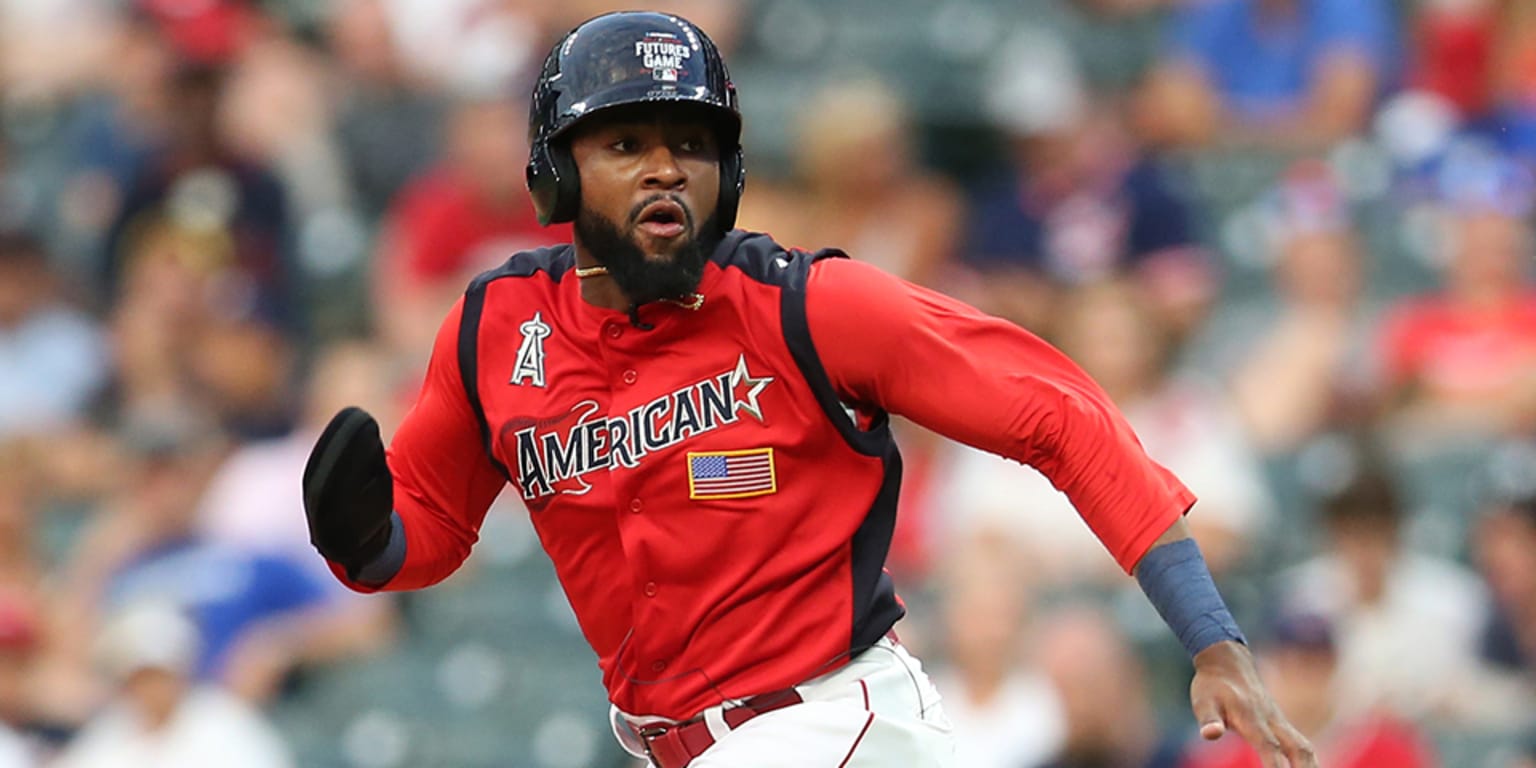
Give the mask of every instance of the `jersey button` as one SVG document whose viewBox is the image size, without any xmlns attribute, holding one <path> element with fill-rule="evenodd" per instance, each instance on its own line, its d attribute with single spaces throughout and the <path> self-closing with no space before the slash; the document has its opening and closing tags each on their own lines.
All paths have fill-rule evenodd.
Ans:
<svg viewBox="0 0 1536 768">
<path fill-rule="evenodd" d="M 655 597 L 658 592 L 658 587 L 655 582 L 647 582 L 644 587 L 644 594 L 648 597 Z"/>
<path fill-rule="evenodd" d="M 607 334 L 610 338 L 615 339 L 621 338 L 624 332 L 622 326 L 616 323 L 610 325 L 608 329 Z"/>
<path fill-rule="evenodd" d="M 636 371 L 632 369 L 628 369 L 622 374 L 622 378 L 625 384 L 633 384 L 638 380 L 638 375 Z"/>
<path fill-rule="evenodd" d="M 656 660 L 651 665 L 651 670 L 656 673 L 664 672 L 667 667 L 667 662 L 660 660 Z"/>
<path fill-rule="evenodd" d="M 638 513 L 642 511 L 644 505 L 640 498 L 633 498 L 629 504 L 629 508 L 632 513 Z"/>
</svg>

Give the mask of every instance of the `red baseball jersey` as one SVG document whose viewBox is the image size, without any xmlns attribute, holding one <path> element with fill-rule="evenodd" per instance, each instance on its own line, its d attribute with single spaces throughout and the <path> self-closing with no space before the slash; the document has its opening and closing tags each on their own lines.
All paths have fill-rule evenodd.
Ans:
<svg viewBox="0 0 1536 768">
<path fill-rule="evenodd" d="M 488 506 L 508 481 L 520 494 L 602 670 L 611 701 L 629 713 L 683 719 L 723 700 L 777 690 L 833 669 L 887 633 L 904 612 L 883 566 L 892 533 L 901 468 L 885 414 L 898 413 L 955 439 L 1034 465 L 1066 492 L 1109 550 L 1127 571 L 1194 499 L 1181 483 L 1149 458 L 1105 394 L 1066 357 L 1023 329 L 829 251 L 814 254 L 784 249 L 763 235 L 737 230 L 716 247 L 699 285 L 702 305 L 647 304 L 636 326 L 626 314 L 589 305 L 581 298 L 571 245 L 520 253 L 473 283 L 440 330 L 421 397 L 393 438 L 388 455 L 408 554 L 385 590 L 421 588 L 445 578 L 467 557 Z"/>
</svg>

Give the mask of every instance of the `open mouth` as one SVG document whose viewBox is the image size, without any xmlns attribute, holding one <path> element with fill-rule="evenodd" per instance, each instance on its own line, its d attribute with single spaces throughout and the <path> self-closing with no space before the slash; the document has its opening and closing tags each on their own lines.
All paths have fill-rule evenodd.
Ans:
<svg viewBox="0 0 1536 768">
<path fill-rule="evenodd" d="M 676 237 L 684 233 L 687 227 L 687 219 L 685 211 L 679 203 L 669 200 L 660 200 L 645 207 L 638 218 L 638 228 L 654 238 L 668 239 Z"/>
</svg>

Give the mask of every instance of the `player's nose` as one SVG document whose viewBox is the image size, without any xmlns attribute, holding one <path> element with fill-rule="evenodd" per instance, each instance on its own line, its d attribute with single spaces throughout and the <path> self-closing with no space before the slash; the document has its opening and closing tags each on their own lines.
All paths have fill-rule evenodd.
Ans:
<svg viewBox="0 0 1536 768">
<path fill-rule="evenodd" d="M 678 190 L 684 187 L 687 181 L 687 172 L 670 147 L 663 143 L 658 143 L 646 152 L 643 165 L 644 171 L 643 185 L 648 189 Z"/>
</svg>

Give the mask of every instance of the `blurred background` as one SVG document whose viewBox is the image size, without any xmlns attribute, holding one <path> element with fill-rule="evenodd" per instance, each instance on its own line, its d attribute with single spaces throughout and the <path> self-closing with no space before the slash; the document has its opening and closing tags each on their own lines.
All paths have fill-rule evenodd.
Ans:
<svg viewBox="0 0 1536 768">
<path fill-rule="evenodd" d="M 1536 3 L 1514 0 L 679 0 L 651 4 L 697 20 L 725 49 L 743 100 L 749 181 L 740 223 L 805 249 L 830 245 L 1030 327 L 1076 357 L 1123 407 L 1150 452 L 1202 497 L 1190 520 L 1279 700 L 1333 768 L 1536 767 L 1536 218 Z M 632 766 L 612 743 L 598 671 L 516 501 L 499 502 L 467 567 L 432 592 L 362 598 L 337 587 L 307 543 L 298 478 L 323 420 L 344 403 L 368 406 L 389 430 L 412 401 L 437 324 L 470 278 L 521 248 L 568 239 L 569 230 L 538 228 L 525 194 L 526 95 L 546 47 L 577 22 L 618 5 L 579 0 L 0 0 L 0 766 L 598 768 Z M 1259 764 L 1236 740 L 1195 743 L 1183 650 L 1058 494 L 1038 474 L 900 424 L 907 486 L 890 567 L 912 611 L 897 629 L 940 679 L 966 768 L 1235 768 Z"/>
</svg>

